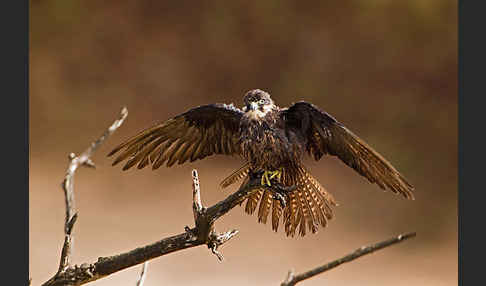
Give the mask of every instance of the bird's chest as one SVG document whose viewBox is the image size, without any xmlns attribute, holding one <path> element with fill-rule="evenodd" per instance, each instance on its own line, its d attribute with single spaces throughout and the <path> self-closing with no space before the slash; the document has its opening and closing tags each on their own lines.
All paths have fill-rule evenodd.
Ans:
<svg viewBox="0 0 486 286">
<path fill-rule="evenodd" d="M 242 124 L 240 135 L 241 133 L 240 143 L 243 151 L 243 155 L 250 163 L 255 168 L 262 168 L 266 169 L 277 168 L 285 161 L 288 160 L 289 155 L 288 148 L 289 142 L 285 136 L 282 128 L 279 128 L 278 124 L 264 121 L 250 121 Z"/>
</svg>

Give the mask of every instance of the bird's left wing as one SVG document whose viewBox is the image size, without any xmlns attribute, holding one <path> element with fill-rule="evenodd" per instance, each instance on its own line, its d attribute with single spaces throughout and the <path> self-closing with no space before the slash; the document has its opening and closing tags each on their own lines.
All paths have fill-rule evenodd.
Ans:
<svg viewBox="0 0 486 286">
<path fill-rule="evenodd" d="M 166 161 L 168 168 L 177 162 L 181 164 L 187 161 L 193 161 L 204 158 L 213 154 L 224 154 L 229 155 L 240 154 L 240 147 L 238 143 L 239 123 L 243 112 L 232 105 L 220 104 L 210 104 L 194 108 L 171 119 L 144 130 L 118 146 L 107 155 L 111 156 L 121 151 L 113 163 L 115 165 L 124 160 L 129 159 L 122 170 L 126 170 L 137 164 L 139 169 L 151 164 L 153 169 L 157 169 Z"/>
<path fill-rule="evenodd" d="M 372 183 L 376 183 L 383 189 L 388 189 L 409 199 L 414 199 L 412 191 L 413 187 L 388 161 L 361 139 L 327 113 L 320 110 L 315 106 L 306 102 L 298 102 L 288 108 L 281 111 L 281 115 L 284 120 L 288 132 L 293 132 L 298 135 L 304 145 L 307 152 L 317 161 L 325 154 L 337 156 L 340 160 L 366 178 Z"/>
</svg>

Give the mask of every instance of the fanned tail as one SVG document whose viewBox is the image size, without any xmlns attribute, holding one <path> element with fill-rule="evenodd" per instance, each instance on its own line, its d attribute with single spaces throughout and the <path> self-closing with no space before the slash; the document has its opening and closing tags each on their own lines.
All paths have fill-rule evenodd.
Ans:
<svg viewBox="0 0 486 286">
<path fill-rule="evenodd" d="M 303 236 L 309 231 L 313 233 L 317 233 L 319 225 L 326 228 L 328 220 L 332 219 L 333 215 L 331 206 L 337 206 L 335 199 L 325 189 L 302 165 L 296 170 L 289 171 L 284 169 L 282 176 L 282 183 L 286 186 L 291 186 L 295 185 L 296 189 L 288 193 L 287 204 L 283 210 L 280 202 L 272 197 L 272 192 L 263 188 L 256 191 L 249 195 L 246 200 L 245 212 L 252 215 L 258 207 L 258 222 L 266 224 L 269 212 L 272 216 L 272 229 L 276 232 L 279 226 L 281 217 L 283 217 L 282 222 L 284 224 L 286 235 L 294 237 L 298 227 L 300 236 Z M 241 185 L 248 183 L 248 177 L 247 176 Z"/>
<path fill-rule="evenodd" d="M 295 176 L 295 184 L 297 188 L 289 194 L 289 202 L 284 211 L 284 219 L 285 229 L 287 236 L 294 236 L 298 226 L 301 237 L 305 235 L 307 229 L 313 233 L 317 232 L 319 225 L 326 228 L 328 220 L 332 219 L 333 215 L 331 206 L 338 206 L 332 195 L 302 166 L 300 166 Z"/>
</svg>

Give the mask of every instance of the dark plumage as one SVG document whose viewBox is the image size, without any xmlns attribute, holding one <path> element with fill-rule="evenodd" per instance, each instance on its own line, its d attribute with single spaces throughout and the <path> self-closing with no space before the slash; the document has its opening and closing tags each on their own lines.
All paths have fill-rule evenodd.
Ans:
<svg viewBox="0 0 486 286">
<path fill-rule="evenodd" d="M 240 110 L 232 105 L 220 104 L 213 104 L 196 107 L 165 122 L 146 129 L 115 148 L 108 156 L 120 152 L 113 165 L 128 159 L 122 170 L 126 170 L 136 165 L 140 169 L 150 165 L 155 170 L 165 163 L 169 167 L 176 163 L 198 160 L 214 154 L 240 155 L 246 163 L 223 181 L 221 187 L 226 187 L 242 179 L 244 185 L 249 179 L 249 172 L 265 171 L 277 176 L 283 186 L 295 186 L 296 189 L 288 193 L 288 202 L 283 210 L 279 201 L 273 198 L 271 191 L 262 187 L 247 198 L 245 211 L 251 215 L 258 208 L 258 221 L 266 223 L 268 215 L 272 212 L 272 227 L 276 232 L 282 215 L 287 236 L 294 236 L 298 227 L 301 235 L 305 235 L 307 229 L 315 233 L 320 225 L 325 227 L 328 220 L 332 218 L 332 206 L 336 205 L 334 198 L 309 173 L 302 164 L 302 158 L 307 153 L 317 161 L 324 155 L 336 156 L 360 174 L 383 189 L 388 189 L 409 199 L 413 199 L 413 188 L 399 172 L 383 157 L 331 116 L 310 103 L 298 102 L 287 108 L 279 108 L 273 102 L 268 93 L 258 89 L 247 92 L 244 98 L 244 107 Z"/>
</svg>

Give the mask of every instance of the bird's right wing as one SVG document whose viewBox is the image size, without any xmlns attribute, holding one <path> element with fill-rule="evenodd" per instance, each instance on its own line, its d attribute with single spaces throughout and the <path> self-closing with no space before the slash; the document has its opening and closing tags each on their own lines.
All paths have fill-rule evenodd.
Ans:
<svg viewBox="0 0 486 286">
<path fill-rule="evenodd" d="M 413 186 L 382 156 L 360 138 L 327 113 L 320 110 L 315 106 L 306 102 L 298 102 L 281 112 L 287 127 L 300 136 L 309 154 L 318 160 L 325 154 L 336 156 L 347 165 L 366 178 L 372 183 L 375 183 L 383 189 L 388 189 L 395 193 L 403 195 L 406 199 L 413 199 Z"/>
<path fill-rule="evenodd" d="M 240 147 L 238 143 L 239 137 L 239 123 L 243 112 L 232 105 L 220 104 L 211 104 L 194 108 L 167 121 L 144 130 L 118 146 L 107 155 L 111 156 L 121 151 L 113 163 L 113 165 L 128 159 L 122 170 L 126 170 L 137 164 L 139 169 L 151 164 L 153 169 L 157 169 L 166 161 L 168 168 L 177 162 L 181 164 L 187 161 L 193 161 L 204 158 L 213 154 L 219 154 L 232 155 L 241 153 Z"/>
</svg>

